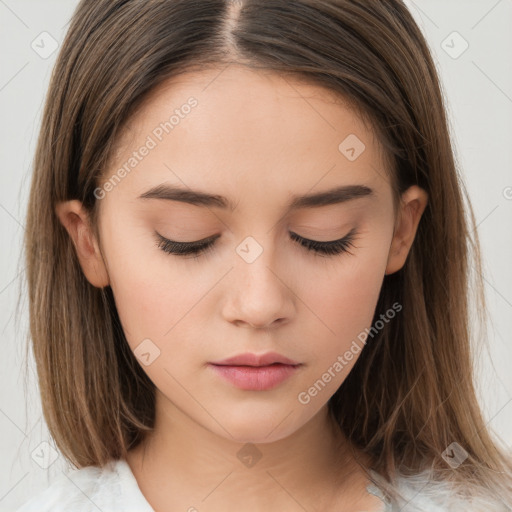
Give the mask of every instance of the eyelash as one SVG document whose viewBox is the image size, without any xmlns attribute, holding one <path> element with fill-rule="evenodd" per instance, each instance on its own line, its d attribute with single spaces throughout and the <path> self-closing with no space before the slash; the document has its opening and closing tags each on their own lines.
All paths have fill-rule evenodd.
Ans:
<svg viewBox="0 0 512 512">
<path fill-rule="evenodd" d="M 338 240 L 322 242 L 306 239 L 290 231 L 291 238 L 315 256 L 327 257 L 344 253 L 352 254 L 349 250 L 350 247 L 355 247 L 353 243 L 357 233 L 354 227 L 346 236 Z M 178 242 L 170 240 L 155 232 L 157 236 L 157 246 L 162 250 L 167 253 L 176 255 L 180 257 L 185 257 L 192 254 L 192 260 L 213 250 L 214 241 L 221 235 L 216 235 L 197 242 Z"/>
</svg>

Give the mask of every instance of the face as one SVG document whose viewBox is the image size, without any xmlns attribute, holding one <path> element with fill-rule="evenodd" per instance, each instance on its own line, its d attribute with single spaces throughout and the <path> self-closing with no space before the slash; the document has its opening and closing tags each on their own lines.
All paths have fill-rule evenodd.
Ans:
<svg viewBox="0 0 512 512">
<path fill-rule="evenodd" d="M 142 367 L 158 389 L 159 403 L 174 407 L 213 433 L 243 442 L 271 442 L 290 435 L 314 417 L 342 383 L 359 357 L 353 341 L 363 350 L 362 333 L 370 328 L 381 285 L 389 262 L 395 223 L 391 188 L 380 147 L 371 131 L 349 106 L 323 88 L 299 83 L 271 74 L 230 65 L 225 71 L 203 71 L 179 76 L 158 89 L 127 126 L 114 158 L 96 193 L 99 203 L 99 236 L 105 267 L 126 336 Z M 299 364 L 292 366 L 276 365 L 266 371 L 214 366 L 210 363 L 247 353 L 259 355 L 275 352 Z M 351 194 L 339 188 L 355 186 Z M 352 359 L 342 357 L 352 348 Z M 319 195 L 338 188 L 338 193 Z M 193 198 L 192 192 L 208 195 Z"/>
</svg>

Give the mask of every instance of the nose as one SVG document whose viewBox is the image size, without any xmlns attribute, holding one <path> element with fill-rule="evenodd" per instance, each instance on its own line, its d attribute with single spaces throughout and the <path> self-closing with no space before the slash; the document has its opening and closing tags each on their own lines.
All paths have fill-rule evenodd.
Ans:
<svg viewBox="0 0 512 512">
<path fill-rule="evenodd" d="M 238 326 L 248 326 L 255 329 L 266 329 L 289 322 L 295 311 L 295 297 L 288 282 L 291 275 L 275 264 L 271 257 L 270 250 L 264 250 L 252 263 L 237 257 L 233 270 L 229 274 L 223 307 L 223 315 L 226 320 Z"/>
</svg>

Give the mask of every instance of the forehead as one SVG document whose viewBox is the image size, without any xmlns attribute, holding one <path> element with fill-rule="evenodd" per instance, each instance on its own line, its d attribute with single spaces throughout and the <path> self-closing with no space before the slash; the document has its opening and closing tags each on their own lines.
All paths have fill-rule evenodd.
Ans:
<svg viewBox="0 0 512 512">
<path fill-rule="evenodd" d="M 169 79 L 152 92 L 127 124 L 117 146 L 110 173 L 128 162 L 133 153 L 147 146 L 143 158 L 139 156 L 122 185 L 124 189 L 139 190 L 164 182 L 202 189 L 221 189 L 238 184 L 257 189 L 306 191 L 318 184 L 318 188 L 354 183 L 363 184 L 377 188 L 387 180 L 381 147 L 371 129 L 344 98 L 327 89 L 263 70 L 255 70 L 232 64 L 225 68 L 190 72 Z M 239 196 L 233 187 L 233 198 Z"/>
</svg>

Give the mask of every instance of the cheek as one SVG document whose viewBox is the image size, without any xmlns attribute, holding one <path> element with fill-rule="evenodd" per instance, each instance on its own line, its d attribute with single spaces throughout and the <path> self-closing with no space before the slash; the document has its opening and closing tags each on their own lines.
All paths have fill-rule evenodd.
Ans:
<svg viewBox="0 0 512 512">
<path fill-rule="evenodd" d="M 371 326 L 383 280 L 387 256 L 381 247 L 388 247 L 383 240 L 374 240 L 373 243 L 365 243 L 365 248 L 360 248 L 352 255 L 343 255 L 337 264 L 321 272 L 315 271 L 315 275 L 310 282 L 314 282 L 316 286 L 303 286 L 301 298 L 307 307 L 317 315 L 311 315 L 310 325 L 316 322 L 318 327 L 316 345 L 323 347 L 322 351 L 317 352 L 319 357 L 325 362 L 336 357 L 350 347 L 354 341 L 363 348 L 366 332 Z"/>
<path fill-rule="evenodd" d="M 114 279 L 113 291 L 120 319 L 128 341 L 133 350 L 143 339 L 150 338 L 161 348 L 166 345 L 187 327 L 188 323 L 186 319 L 194 304 L 198 302 L 199 290 L 196 290 L 192 282 L 175 272 L 160 272 L 157 265 L 134 265 L 130 272 Z"/>
<path fill-rule="evenodd" d="M 349 347 L 354 340 L 361 340 L 361 335 L 371 324 L 380 289 L 381 280 L 373 278 L 365 271 L 362 275 L 357 274 L 337 280 L 330 280 L 319 284 L 314 291 L 310 293 L 304 302 L 315 306 L 310 307 L 319 317 L 311 320 L 313 322 L 321 321 L 322 325 L 318 329 L 318 338 L 316 346 L 323 346 L 323 350 L 319 354 L 322 359 L 331 358 Z"/>
<path fill-rule="evenodd" d="M 183 273 L 183 265 L 177 265 L 172 258 L 156 247 L 156 243 L 147 230 L 139 230 L 136 225 L 122 227 L 117 225 L 115 230 L 105 230 L 104 247 L 107 258 L 110 281 L 117 309 L 128 342 L 133 350 L 145 339 L 152 339 L 160 348 L 164 339 L 169 339 L 174 332 L 174 325 L 180 326 L 185 323 L 180 321 L 190 308 L 190 304 L 197 301 L 197 296 L 201 291 L 199 284 L 192 271 Z"/>
</svg>

